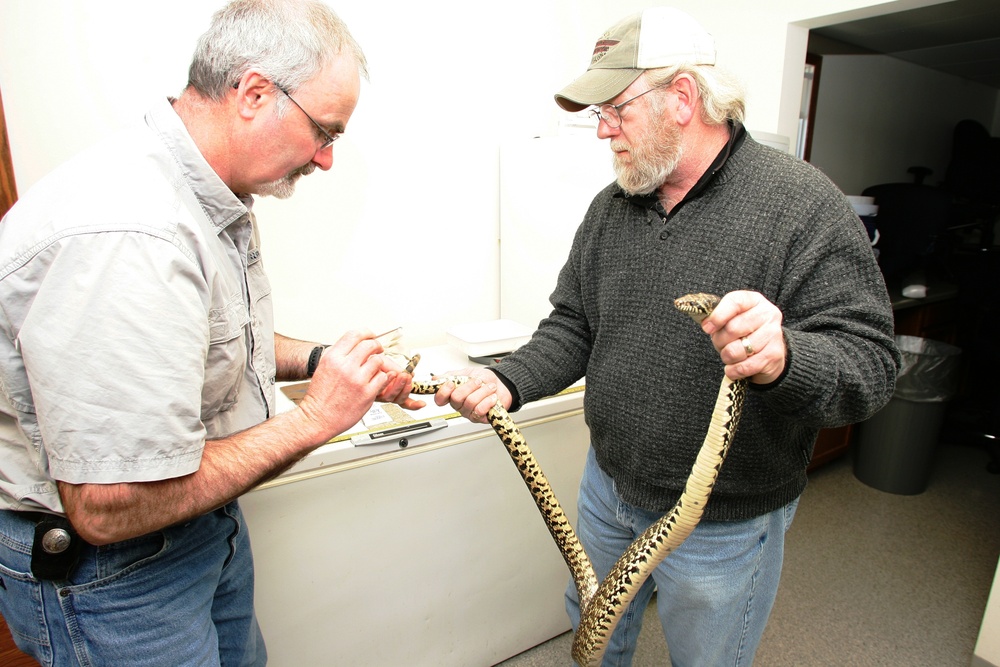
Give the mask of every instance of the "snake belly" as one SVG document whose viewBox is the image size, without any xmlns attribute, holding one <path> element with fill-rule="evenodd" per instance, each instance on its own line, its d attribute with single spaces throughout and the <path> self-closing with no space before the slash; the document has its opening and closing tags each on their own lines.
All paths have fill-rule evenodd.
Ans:
<svg viewBox="0 0 1000 667">
<path fill-rule="evenodd" d="M 688 537 L 700 520 L 733 439 L 746 393 L 746 380 L 733 381 L 724 377 L 720 386 L 708 429 L 683 491 L 675 506 L 638 537 L 620 557 L 604 580 L 598 583 L 592 564 L 525 439 L 505 408 L 497 403 L 486 416 L 520 473 L 571 573 L 580 601 L 581 619 L 573 640 L 572 657 L 581 666 L 599 665 L 615 627 L 652 571 Z M 697 293 L 675 299 L 675 307 L 700 323 L 720 301 L 716 295 Z M 448 380 L 459 385 L 469 379 L 463 376 L 453 376 L 429 382 L 413 382 L 412 394 L 432 394 Z"/>
</svg>

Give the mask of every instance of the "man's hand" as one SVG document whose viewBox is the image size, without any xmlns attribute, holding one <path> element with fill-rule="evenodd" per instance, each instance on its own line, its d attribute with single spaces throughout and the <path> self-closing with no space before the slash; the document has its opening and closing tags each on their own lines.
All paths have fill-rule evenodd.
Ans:
<svg viewBox="0 0 1000 667">
<path fill-rule="evenodd" d="M 383 359 L 383 370 L 386 374 L 387 383 L 376 399 L 379 401 L 395 403 L 408 410 L 416 410 L 427 406 L 424 401 L 416 399 L 410 397 L 413 375 L 407 372 L 386 355 Z"/>
<path fill-rule="evenodd" d="M 493 372 L 482 368 L 460 370 L 447 375 L 466 375 L 470 380 L 457 386 L 449 382 L 442 385 L 435 395 L 435 403 L 442 406 L 448 403 L 463 416 L 473 422 L 486 423 L 486 415 L 498 402 L 507 410 L 513 401 L 509 391 Z"/>
<path fill-rule="evenodd" d="M 786 349 L 782 326 L 783 317 L 780 310 L 759 293 L 750 291 L 734 291 L 724 296 L 709 317 L 702 322 L 703 331 L 711 335 L 713 343 L 724 363 L 726 376 L 732 379 L 748 378 L 756 384 L 765 384 L 780 378 L 786 363 Z"/>
<path fill-rule="evenodd" d="M 370 331 L 348 331 L 335 343 L 325 348 L 306 394 L 300 402 L 298 407 L 329 439 L 341 433 L 359 421 L 386 387 L 389 377 L 384 368 L 383 348 Z"/>
</svg>

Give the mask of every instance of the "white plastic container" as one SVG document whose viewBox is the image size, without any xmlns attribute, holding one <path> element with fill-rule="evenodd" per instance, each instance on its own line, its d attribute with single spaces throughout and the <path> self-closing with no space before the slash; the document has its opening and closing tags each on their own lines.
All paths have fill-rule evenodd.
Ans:
<svg viewBox="0 0 1000 667">
<path fill-rule="evenodd" d="M 460 350 L 472 358 L 493 357 L 509 353 L 529 340 L 533 330 L 513 320 L 495 320 L 486 322 L 457 325 L 446 332 L 448 344 Z"/>
</svg>

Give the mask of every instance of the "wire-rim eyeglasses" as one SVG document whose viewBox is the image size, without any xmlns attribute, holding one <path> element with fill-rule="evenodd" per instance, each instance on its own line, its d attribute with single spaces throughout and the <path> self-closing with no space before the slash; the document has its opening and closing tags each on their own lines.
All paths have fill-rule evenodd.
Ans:
<svg viewBox="0 0 1000 667">
<path fill-rule="evenodd" d="M 333 144 L 341 135 L 332 135 L 325 129 L 307 112 L 301 106 L 290 94 L 290 93 L 281 86 L 275 83 L 275 87 L 285 95 L 313 124 L 322 134 L 326 139 L 318 150 L 324 150 Z"/>
<path fill-rule="evenodd" d="M 597 105 L 591 109 L 592 116 L 603 122 L 613 129 L 620 127 L 623 121 L 620 112 L 620 110 L 630 103 L 642 96 L 654 91 L 668 87 L 673 82 L 672 80 L 664 84 L 651 88 L 616 105 L 607 104 Z"/>
</svg>

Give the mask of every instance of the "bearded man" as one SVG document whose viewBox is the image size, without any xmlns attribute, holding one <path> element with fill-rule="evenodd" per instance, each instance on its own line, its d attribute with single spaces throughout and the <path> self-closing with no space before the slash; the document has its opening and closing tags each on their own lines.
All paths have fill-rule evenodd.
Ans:
<svg viewBox="0 0 1000 667">
<path fill-rule="evenodd" d="M 574 113 L 592 107 L 600 139 L 609 139 L 618 180 L 596 195 L 577 233 L 551 299 L 553 309 L 527 344 L 494 366 L 471 373 L 478 382 L 443 387 L 436 396 L 476 422 L 498 401 L 509 409 L 557 392 L 586 375 L 585 413 L 592 440 L 578 498 L 578 534 L 601 579 L 633 540 L 677 502 L 703 439 L 721 377 L 748 378 L 750 386 L 739 429 L 700 523 L 689 538 L 656 569 L 619 622 L 603 664 L 630 664 L 644 613 L 654 593 L 673 665 L 750 665 L 777 593 L 785 536 L 806 483 L 806 470 L 819 429 L 865 420 L 891 398 L 899 364 L 889 297 L 863 228 L 845 197 L 822 173 L 804 162 L 755 142 L 743 128 L 744 97 L 739 85 L 717 67 L 714 40 L 690 15 L 657 6 L 625 19 L 600 36 L 588 71 L 555 95 L 559 106 Z M 673 299 L 692 291 L 725 295 L 700 330 L 672 306 Z M 576 588 L 571 582 L 565 595 L 573 627 L 580 623 Z"/>
</svg>

